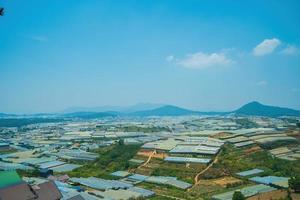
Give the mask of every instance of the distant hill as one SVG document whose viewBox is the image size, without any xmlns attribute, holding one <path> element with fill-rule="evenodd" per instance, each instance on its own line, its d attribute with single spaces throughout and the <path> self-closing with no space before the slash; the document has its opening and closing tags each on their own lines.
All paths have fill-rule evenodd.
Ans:
<svg viewBox="0 0 300 200">
<path fill-rule="evenodd" d="M 225 115 L 229 114 L 253 116 L 279 117 L 282 116 L 300 116 L 300 111 L 292 109 L 273 106 L 264 105 L 258 102 L 253 101 L 247 104 L 234 111 L 226 112 L 207 112 L 195 111 L 182 108 L 170 105 L 163 106 L 155 109 L 136 112 L 131 113 L 131 115 L 138 116 L 172 116 L 195 115 Z"/>
<path fill-rule="evenodd" d="M 8 114 L 2 113 L 0 113 L 0 117 L 6 117 L 7 115 Z"/>
<path fill-rule="evenodd" d="M 69 118 L 73 118 L 90 119 L 102 118 L 109 117 L 116 117 L 118 114 L 115 112 L 75 112 L 73 113 L 69 113 L 60 115 L 60 117 Z"/>
<path fill-rule="evenodd" d="M 166 105 L 155 109 L 142 111 L 135 112 L 131 113 L 131 115 L 138 116 L 177 116 L 188 115 L 199 114 L 199 112 L 198 111 L 194 111 L 182 108 L 175 106 L 170 105 Z"/>
<path fill-rule="evenodd" d="M 247 104 L 234 111 L 226 112 L 204 112 L 191 110 L 171 105 L 149 104 L 137 104 L 133 106 L 125 107 L 99 107 L 99 110 L 104 109 L 111 109 L 113 110 L 101 111 L 87 111 L 83 110 L 76 112 L 50 114 L 44 113 L 40 114 L 20 115 L 16 115 L 10 114 L 0 113 L 0 118 L 69 118 L 92 119 L 110 117 L 133 117 L 164 116 L 173 116 L 196 115 L 226 115 L 230 114 L 246 116 L 264 116 L 269 117 L 292 116 L 300 116 L 300 111 L 292 109 L 273 106 L 264 105 L 258 102 L 251 102 Z M 80 109 L 76 108 L 75 110 Z M 115 110 L 112 109 L 115 108 Z"/>
<path fill-rule="evenodd" d="M 160 104 L 148 103 L 139 103 L 132 106 L 126 107 L 121 111 L 127 113 L 131 113 L 140 111 L 151 110 L 165 106 L 164 104 Z"/>
<path fill-rule="evenodd" d="M 0 118 L 0 127 L 19 127 L 32 124 L 43 123 L 47 123 L 62 122 L 67 120 L 60 118 Z"/>
<path fill-rule="evenodd" d="M 17 115 L 13 114 L 0 113 L 0 117 L 3 118 L 1 117 L 5 118 L 4 117 L 6 118 L 7 117 L 13 117 Z"/>
<path fill-rule="evenodd" d="M 130 106 L 112 106 L 106 105 L 108 106 L 90 107 L 71 107 L 64 110 L 60 113 L 67 113 L 86 112 L 108 112 L 110 111 L 127 113 L 141 111 L 154 109 L 163 106 L 163 104 L 144 103 L 140 103 Z"/>
<path fill-rule="evenodd" d="M 246 115 L 265 116 L 270 117 L 289 116 L 300 116 L 300 111 L 292 109 L 279 107 L 273 106 L 264 105 L 258 102 L 254 101 L 247 104 L 246 104 L 240 108 L 233 112 L 234 113 L 238 115 Z"/>
</svg>

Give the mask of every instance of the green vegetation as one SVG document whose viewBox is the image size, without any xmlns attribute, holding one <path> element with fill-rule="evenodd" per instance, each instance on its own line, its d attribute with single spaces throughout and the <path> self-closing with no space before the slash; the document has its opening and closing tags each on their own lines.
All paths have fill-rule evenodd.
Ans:
<svg viewBox="0 0 300 200">
<path fill-rule="evenodd" d="M 18 118 L 11 118 L 7 119 L 0 119 L 0 127 L 19 127 L 32 124 L 41 123 L 47 123 L 58 122 L 65 121 L 64 119 L 56 118 L 51 119 L 51 118 Z"/>
<path fill-rule="evenodd" d="M 8 154 L 17 152 L 17 150 L 13 148 L 8 148 L 10 149 L 0 150 L 0 155 L 3 154 Z"/>
<path fill-rule="evenodd" d="M 22 177 L 39 177 L 40 175 L 40 173 L 38 169 L 30 170 L 23 170 L 17 169 L 19 170 L 16 170 L 18 174 Z"/>
<path fill-rule="evenodd" d="M 244 128 L 254 128 L 259 126 L 254 122 L 247 118 L 239 118 L 235 120 L 236 123 L 240 125 Z"/>
<path fill-rule="evenodd" d="M 245 196 L 239 191 L 235 191 L 233 195 L 232 200 L 246 200 Z"/>
<path fill-rule="evenodd" d="M 289 180 L 289 187 L 295 191 L 296 193 L 300 193 L 300 178 L 298 173 L 298 176 L 295 177 L 291 177 Z"/>
<path fill-rule="evenodd" d="M 181 198 L 186 199 L 194 199 L 196 198 L 191 198 L 189 193 L 185 192 L 181 189 L 168 185 L 162 185 L 151 183 L 143 182 L 139 184 L 136 186 L 140 187 L 154 191 L 156 194 L 160 195 L 160 198 L 158 199 L 164 199 L 164 195 L 168 196 Z M 167 198 L 165 198 L 165 199 L 169 199 Z"/>
<path fill-rule="evenodd" d="M 275 141 L 263 144 L 260 145 L 265 149 L 272 149 L 277 148 L 282 146 L 295 145 L 300 143 L 296 140 L 287 140 L 285 141 Z"/>
<path fill-rule="evenodd" d="M 111 173 L 118 170 L 126 170 L 130 168 L 129 160 L 136 154 L 140 147 L 139 145 L 125 145 L 121 142 L 118 142 L 120 143 L 107 147 L 101 148 L 95 151 L 95 152 L 99 154 L 99 158 L 96 160 L 92 162 L 87 163 L 83 166 L 74 170 L 73 171 L 68 173 L 69 176 L 76 177 L 90 177 L 90 176 L 106 178 L 112 178 L 109 173 Z"/>
<path fill-rule="evenodd" d="M 173 198 L 164 196 L 156 195 L 154 196 L 149 198 L 149 200 L 173 200 Z"/>
<path fill-rule="evenodd" d="M 161 161 L 161 163 L 152 171 L 151 175 L 156 176 L 172 176 L 176 177 L 181 180 L 188 182 L 192 184 L 194 183 L 194 178 L 198 172 L 204 169 L 205 167 L 205 165 L 197 164 L 192 164 L 187 167 L 185 164 L 170 163 Z"/>
<path fill-rule="evenodd" d="M 142 197 L 138 197 L 136 198 L 132 197 L 127 200 L 145 200 L 147 198 Z"/>
<path fill-rule="evenodd" d="M 266 151 L 261 151 L 255 152 L 251 154 L 247 154 L 241 149 L 237 149 L 230 145 L 225 144 L 223 149 L 218 162 L 209 170 L 202 177 L 208 179 L 213 178 L 217 178 L 226 175 L 235 175 L 235 173 L 245 170 L 256 168 L 262 168 L 265 172 L 261 175 L 271 175 L 282 176 L 293 177 L 300 173 L 300 160 L 294 161 L 288 161 L 273 157 Z"/>
</svg>

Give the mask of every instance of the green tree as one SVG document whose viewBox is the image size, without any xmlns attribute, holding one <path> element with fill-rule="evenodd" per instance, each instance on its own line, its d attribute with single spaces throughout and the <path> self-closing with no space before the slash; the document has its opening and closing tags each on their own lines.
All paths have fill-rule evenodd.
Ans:
<svg viewBox="0 0 300 200">
<path fill-rule="evenodd" d="M 289 179 L 289 187 L 295 191 L 296 193 L 300 193 L 300 176 L 295 176 L 297 177 L 293 177 Z"/>
<path fill-rule="evenodd" d="M 119 139 L 118 144 L 120 145 L 124 145 L 124 140 L 123 139 Z"/>
<path fill-rule="evenodd" d="M 232 200 L 246 200 L 245 196 L 239 191 L 235 191 L 233 195 L 233 196 Z"/>
</svg>

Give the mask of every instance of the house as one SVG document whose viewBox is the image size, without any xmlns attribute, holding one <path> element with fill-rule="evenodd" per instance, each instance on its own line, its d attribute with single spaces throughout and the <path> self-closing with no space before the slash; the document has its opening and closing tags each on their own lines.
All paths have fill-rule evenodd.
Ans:
<svg viewBox="0 0 300 200">
<path fill-rule="evenodd" d="M 48 181 L 32 187 L 33 190 L 36 195 L 36 200 L 59 200 L 63 197 L 62 196 L 60 192 L 57 187 L 53 181 Z"/>
<path fill-rule="evenodd" d="M 59 190 L 53 181 L 48 181 L 35 185 L 32 186 L 27 183 L 20 178 L 18 174 L 14 171 L 6 171 L 4 172 L 0 172 L 0 199 L 3 200 L 59 200 L 63 197 L 62 196 Z"/>
<path fill-rule="evenodd" d="M 23 182 L 16 184 L 7 186 L 7 187 L 0 188 L 0 199 L 3 200 L 33 200 L 35 199 L 35 195 L 32 191 L 30 187 L 27 183 Z"/>
</svg>

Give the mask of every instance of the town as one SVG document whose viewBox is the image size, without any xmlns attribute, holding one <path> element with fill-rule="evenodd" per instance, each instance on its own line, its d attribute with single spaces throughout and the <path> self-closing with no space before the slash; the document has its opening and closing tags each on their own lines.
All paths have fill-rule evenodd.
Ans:
<svg viewBox="0 0 300 200">
<path fill-rule="evenodd" d="M 300 14 L 300 0 L 256 0 L 244 1 L 222 0 L 15 0 L 0 0 L 0 200 L 300 200 Z"/>
<path fill-rule="evenodd" d="M 202 199 L 229 200 L 233 198 L 235 192 L 239 192 L 248 199 L 284 199 L 291 195 L 295 199 L 299 198 L 299 194 L 295 193 L 299 189 L 299 185 L 292 189 L 291 180 L 300 174 L 300 117 L 277 117 L 239 116 L 232 115 L 216 116 L 181 115 L 182 116 L 116 117 L 107 117 L 91 119 L 85 119 L 78 117 L 66 118 L 56 122 L 36 123 L 33 119 L 28 125 L 1 127 L 0 136 L 0 199 L 17 199 L 21 196 L 29 195 L 27 199 L 55 199 L 113 199 L 117 200 L 136 199 Z"/>
</svg>

